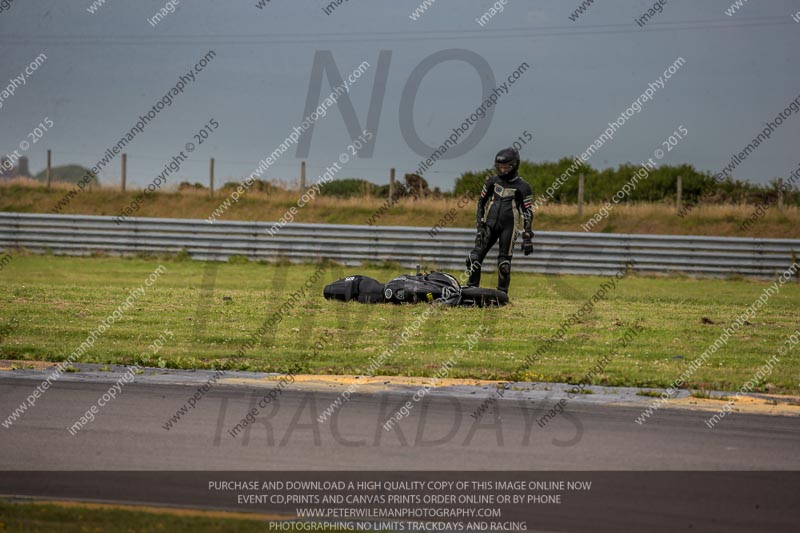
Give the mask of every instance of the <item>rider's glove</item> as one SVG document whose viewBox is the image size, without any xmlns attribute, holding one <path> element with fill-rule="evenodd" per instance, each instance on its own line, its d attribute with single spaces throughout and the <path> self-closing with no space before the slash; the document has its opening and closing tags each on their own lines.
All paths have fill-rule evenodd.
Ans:
<svg viewBox="0 0 800 533">
<path fill-rule="evenodd" d="M 533 236 L 533 231 L 524 231 L 523 234 L 522 249 L 525 256 L 527 256 L 531 254 L 533 250 L 533 246 L 532 242 Z"/>
</svg>

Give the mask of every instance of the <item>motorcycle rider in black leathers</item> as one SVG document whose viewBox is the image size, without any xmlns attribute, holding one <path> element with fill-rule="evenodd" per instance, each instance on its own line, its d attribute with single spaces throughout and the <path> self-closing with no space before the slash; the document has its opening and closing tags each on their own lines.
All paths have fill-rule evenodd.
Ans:
<svg viewBox="0 0 800 533">
<path fill-rule="evenodd" d="M 511 262 L 514 246 L 521 230 L 523 240 L 523 252 L 526 256 L 532 253 L 532 227 L 533 215 L 531 186 L 516 174 L 520 164 L 519 152 L 511 147 L 498 151 L 495 160 L 495 169 L 498 175 L 487 178 L 483 186 L 477 205 L 477 233 L 474 247 L 466 261 L 467 268 L 470 272 L 468 286 L 477 288 L 480 284 L 481 265 L 490 248 L 499 240 L 498 265 L 498 290 L 508 294 L 510 282 Z"/>
</svg>

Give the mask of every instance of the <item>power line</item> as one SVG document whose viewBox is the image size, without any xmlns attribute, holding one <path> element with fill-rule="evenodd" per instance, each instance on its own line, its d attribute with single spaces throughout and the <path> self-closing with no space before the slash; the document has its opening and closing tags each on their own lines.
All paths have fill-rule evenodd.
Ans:
<svg viewBox="0 0 800 533">
<path fill-rule="evenodd" d="M 406 31 L 339 32 L 314 32 L 314 37 L 349 37 L 360 36 L 382 38 L 389 36 L 413 36 L 431 34 L 504 34 L 508 32 L 526 32 L 538 30 L 570 30 L 577 31 L 583 29 L 606 28 L 632 28 L 632 24 L 614 23 L 616 24 L 598 24 L 528 27 L 469 29 Z M 771 16 L 773 17 L 755 17 L 741 18 L 734 21 L 729 18 L 675 21 L 655 22 L 648 23 L 648 28 L 657 27 L 669 27 L 687 25 L 723 24 L 727 26 L 735 25 L 745 22 L 787 22 L 785 17 Z M 193 34 L 181 34 L 175 35 L 163 34 L 158 37 L 166 39 L 219 37 L 230 38 L 290 37 L 297 37 L 297 32 L 285 33 L 272 33 L 263 33 Z M 99 38 L 142 39 L 152 40 L 152 36 L 132 34 L 126 35 L 116 34 L 112 36 L 95 36 Z M 76 34 L 74 35 L 50 35 L 54 38 L 87 38 L 86 34 Z M 30 34 L 8 34 L 7 37 L 24 37 Z"/>
<path fill-rule="evenodd" d="M 45 44 L 74 45 L 95 45 L 99 44 L 127 46 L 132 45 L 190 45 L 205 44 L 228 45 L 289 44 L 310 44 L 324 42 L 407 41 L 420 41 L 466 39 L 506 39 L 618 34 L 652 32 L 765 27 L 796 24 L 791 20 L 783 17 L 753 17 L 734 21 L 723 19 L 710 19 L 694 21 L 651 22 L 645 30 L 632 24 L 617 24 L 583 25 L 579 27 L 561 26 L 475 30 L 442 30 L 378 32 L 317 33 L 312 36 L 298 36 L 294 34 L 224 34 L 206 35 L 200 34 L 162 35 L 157 38 L 144 35 L 89 36 L 85 35 L 55 35 L 39 36 L 8 34 L 0 37 L 0 42 L 9 45 Z"/>
<path fill-rule="evenodd" d="M 214 156 L 218 168 L 223 168 L 227 166 L 241 166 L 249 169 L 244 175 L 249 174 L 252 169 L 258 167 L 258 160 L 248 160 L 250 161 L 228 159 L 223 157 Z M 307 161 L 307 169 L 323 170 L 328 167 L 323 163 L 315 164 L 307 159 L 296 159 L 294 163 L 273 163 L 270 168 L 278 168 L 295 170 L 299 175 L 299 162 L 303 160 Z M 365 166 L 349 164 L 343 169 L 344 173 L 377 172 L 387 172 L 392 165 L 385 166 Z M 169 163 L 170 158 L 138 155 L 128 152 L 128 174 L 131 175 L 131 167 L 137 160 L 154 161 L 161 163 Z M 53 157 L 66 156 L 87 157 L 94 161 L 99 155 L 95 153 L 90 153 L 53 150 Z M 208 159 L 194 159 L 181 163 L 181 167 L 188 166 L 197 166 L 207 170 Z M 455 169 L 449 170 L 429 170 L 424 174 L 438 174 L 459 175 L 467 171 L 461 169 Z M 118 171 L 110 168 L 102 172 L 114 174 Z M 408 168 L 413 170 L 413 164 L 409 164 Z M 64 164 L 77 164 L 82 166 L 81 163 L 71 163 Z M 136 175 L 144 175 L 144 173 L 136 173 Z M 401 165 L 394 166 L 402 169 Z"/>
</svg>

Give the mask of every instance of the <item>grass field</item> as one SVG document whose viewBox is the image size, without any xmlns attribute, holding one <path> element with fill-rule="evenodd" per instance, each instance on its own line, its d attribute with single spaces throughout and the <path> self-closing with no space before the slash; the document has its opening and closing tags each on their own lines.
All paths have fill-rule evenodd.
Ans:
<svg viewBox="0 0 800 533">
<path fill-rule="evenodd" d="M 325 283 L 357 272 L 385 281 L 403 271 L 376 267 L 350 268 L 326 264 L 324 274 L 275 327 L 268 328 L 255 346 L 236 356 L 249 337 L 321 267 L 317 265 L 273 265 L 244 262 L 206 264 L 172 259 L 73 258 L 53 256 L 17 255 L 0 270 L 0 358 L 19 360 L 62 361 L 161 264 L 167 270 L 78 361 L 106 364 L 142 362 L 151 366 L 186 368 L 223 368 L 282 372 L 301 360 L 306 373 L 359 374 L 428 308 L 424 306 L 366 305 L 325 301 L 320 294 Z M 578 383 L 590 368 L 615 348 L 620 351 L 591 382 L 595 384 L 666 388 L 686 366 L 720 336 L 724 328 L 758 298 L 770 283 L 761 281 L 641 277 L 629 275 L 573 327 L 524 374 L 525 380 Z M 385 375 L 432 376 L 481 325 L 490 330 L 473 349 L 460 356 L 449 377 L 500 379 L 510 377 L 521 361 L 552 334 L 597 291 L 606 278 L 515 274 L 511 286 L 512 305 L 499 309 L 445 308 L 424 322 L 376 373 Z M 768 305 L 692 375 L 692 389 L 738 390 L 778 349 L 785 338 L 800 327 L 800 285 L 791 281 L 769 300 Z M 787 355 L 769 378 L 769 391 L 785 393 L 800 393 L 799 351 Z M 149 347 L 167 328 L 172 334 L 157 355 Z M 642 330 L 623 348 L 620 338 L 633 327 Z M 486 273 L 483 286 L 494 286 L 494 276 Z"/>
<path fill-rule="evenodd" d="M 625 204 L 614 207 L 609 216 L 592 228 L 592 232 L 621 233 L 800 238 L 800 208 L 788 205 L 782 214 L 773 206 L 744 233 L 738 226 L 757 209 L 752 205 L 699 205 L 683 218 L 678 217 L 674 206 L 663 204 Z M 454 209 L 453 221 L 447 227 L 474 228 L 476 206 L 473 201 L 459 207 L 459 199 L 401 199 L 377 218 L 376 225 L 404 225 L 430 228 L 437 224 L 450 209 Z M 364 225 L 384 205 L 385 199 L 366 196 L 358 198 L 319 197 L 299 210 L 295 220 L 299 222 L 331 223 Z M 215 198 L 209 198 L 207 192 L 187 190 L 180 192 L 157 193 L 143 203 L 135 216 L 207 219 L 226 197 L 225 192 L 218 192 Z M 51 191 L 31 181 L 15 180 L 9 183 L 0 182 L 0 212 L 48 213 L 70 188 L 65 184 L 56 184 Z M 250 190 L 218 220 L 276 221 L 298 201 L 297 192 L 277 190 L 268 194 Z M 74 197 L 62 213 L 118 216 L 140 191 L 121 192 L 111 188 L 97 188 Z M 578 217 L 576 205 L 551 204 L 536 210 L 534 231 L 583 231 L 581 224 L 586 222 L 600 210 L 600 204 L 585 205 L 583 219 Z"/>
</svg>

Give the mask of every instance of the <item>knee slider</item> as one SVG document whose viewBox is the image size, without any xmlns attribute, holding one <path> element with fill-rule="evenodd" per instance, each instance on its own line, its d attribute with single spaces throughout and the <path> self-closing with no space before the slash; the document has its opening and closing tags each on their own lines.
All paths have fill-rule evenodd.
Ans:
<svg viewBox="0 0 800 533">
<path fill-rule="evenodd" d="M 499 262 L 498 269 L 500 274 L 504 276 L 506 276 L 510 275 L 511 269 L 511 265 L 509 261 L 504 261 L 500 263 Z"/>
</svg>

